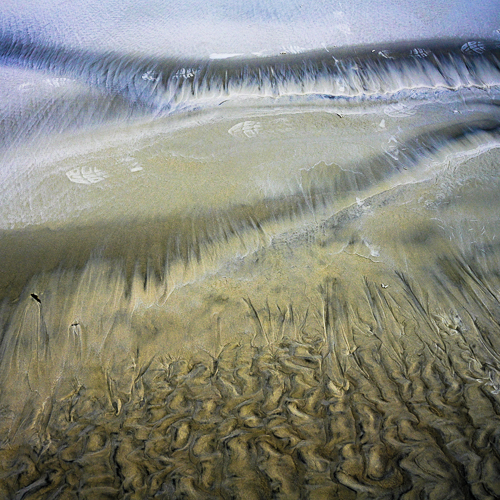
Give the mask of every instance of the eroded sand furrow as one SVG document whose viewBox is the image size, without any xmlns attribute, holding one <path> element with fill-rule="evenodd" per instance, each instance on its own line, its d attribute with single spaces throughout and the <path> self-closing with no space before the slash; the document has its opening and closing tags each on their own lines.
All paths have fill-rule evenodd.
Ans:
<svg viewBox="0 0 500 500">
<path fill-rule="evenodd" d="M 464 363 L 460 346 L 448 344 L 447 364 L 426 347 L 409 365 L 404 356 L 396 363 L 393 349 L 384 349 L 381 334 L 356 350 L 356 361 L 345 364 L 349 388 L 339 389 L 331 381 L 321 361 L 324 344 L 321 340 L 316 348 L 285 339 L 281 344 L 265 347 L 229 345 L 218 358 L 216 372 L 213 362 L 178 359 L 164 368 L 159 364 L 141 378 L 144 390 L 131 390 L 120 406 L 102 388 L 79 392 L 59 402 L 45 429 L 52 439 L 34 453 L 24 446 L 2 454 L 5 462 L 10 455 L 9 475 L 2 478 L 9 496 L 21 491 L 28 498 L 36 493 L 62 490 L 68 499 L 80 492 L 81 497 L 124 495 L 131 499 L 159 494 L 212 498 L 238 495 L 243 491 L 256 498 L 314 498 L 334 494 L 348 499 L 356 493 L 386 498 L 411 498 L 422 494 L 436 498 L 486 498 L 495 493 L 498 464 L 492 419 L 498 419 L 490 392 L 484 384 L 464 376 L 458 385 L 453 363 Z M 50 486 L 38 481 L 40 477 L 50 478 Z M 483 429 L 481 440 L 476 430 Z"/>
</svg>

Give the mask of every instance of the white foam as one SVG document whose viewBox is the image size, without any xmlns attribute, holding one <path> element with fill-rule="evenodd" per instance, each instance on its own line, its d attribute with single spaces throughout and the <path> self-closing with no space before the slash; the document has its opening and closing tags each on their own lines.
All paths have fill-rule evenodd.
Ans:
<svg viewBox="0 0 500 500">
<path fill-rule="evenodd" d="M 243 54 L 245 53 L 214 53 L 210 54 L 209 59 L 216 60 L 218 60 L 232 58 L 245 55 Z"/>
</svg>

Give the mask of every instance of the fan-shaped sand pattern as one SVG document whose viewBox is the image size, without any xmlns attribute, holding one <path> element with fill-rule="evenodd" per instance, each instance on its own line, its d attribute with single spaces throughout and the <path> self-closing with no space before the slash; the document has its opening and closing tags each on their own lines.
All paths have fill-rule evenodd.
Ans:
<svg viewBox="0 0 500 500">
<path fill-rule="evenodd" d="M 117 360 L 108 370 L 89 360 L 86 373 L 57 384 L 52 393 L 42 401 L 42 385 L 25 404 L 20 414 L 4 414 L 3 445 L 0 454 L 3 470 L 0 483 L 2 498 L 126 498 L 133 499 L 156 498 L 298 498 L 388 498 L 487 499 L 499 497 L 500 445 L 500 399 L 498 395 L 498 339 L 500 306 L 498 294 L 487 296 L 498 284 L 498 278 L 481 276 L 480 270 L 457 260 L 441 260 L 440 267 L 450 293 L 461 290 L 470 302 L 489 310 L 489 320 L 443 313 L 426 304 L 426 294 L 404 275 L 399 273 L 400 293 L 365 280 L 361 303 L 369 305 L 365 312 L 348 302 L 340 282 L 328 278 L 319 289 L 323 301 L 311 312 L 292 306 L 272 307 L 247 300 L 248 319 L 256 328 L 253 342 L 227 343 L 213 356 L 201 350 L 189 356 L 142 359 L 138 350 L 134 358 Z M 460 300 L 456 298 L 455 311 L 460 311 Z"/>
</svg>

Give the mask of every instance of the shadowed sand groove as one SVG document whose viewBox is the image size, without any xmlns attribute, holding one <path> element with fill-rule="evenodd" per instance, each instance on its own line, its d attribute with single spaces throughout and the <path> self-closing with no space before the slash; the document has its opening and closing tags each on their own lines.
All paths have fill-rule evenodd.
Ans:
<svg viewBox="0 0 500 500">
<path fill-rule="evenodd" d="M 72 129 L 88 129 L 98 123 L 118 123 L 146 117 L 192 111 L 252 97 L 296 99 L 305 96 L 341 100 L 386 100 L 395 95 L 413 92 L 417 89 L 487 89 L 500 83 L 499 43 L 491 40 L 468 42 L 454 40 L 424 41 L 404 43 L 344 48 L 331 47 L 306 53 L 227 60 L 206 60 L 136 56 L 114 52 L 102 52 L 46 45 L 27 33 L 12 33 L 5 29 L 0 35 L 0 62 L 6 75 L 5 86 L 12 87 L 4 95 L 10 104 L 3 107 L 0 123 L 0 150 L 54 133 L 62 133 Z M 411 110 L 394 109 L 391 116 L 406 117 Z M 479 44 L 483 50 L 468 50 L 469 44 Z M 31 91 L 37 87 L 38 95 Z"/>
<path fill-rule="evenodd" d="M 500 499 L 500 282 L 498 45 L 480 41 L 337 52 L 338 58 L 325 51 L 303 55 L 216 62 L 147 59 L 39 45 L 3 34 L 0 43 L 3 63 L 19 71 L 33 71 L 48 85 L 39 101 L 18 101 L 11 109 L 15 127 L 5 118 L 0 134 L 20 139 L 2 148 L 0 223 L 0 498 L 15 499 L 423 499 Z M 41 112 L 30 117 L 28 102 Z"/>
<path fill-rule="evenodd" d="M 332 97 L 354 97 L 381 96 L 410 88 L 437 88 L 482 87 L 494 78 L 498 85 L 498 43 L 494 41 L 481 41 L 482 51 L 467 50 L 468 46 L 453 41 L 419 41 L 420 53 L 415 52 L 414 43 L 386 44 L 384 51 L 378 46 L 352 47 L 341 49 L 333 47 L 302 54 L 227 60 L 204 60 L 173 58 L 149 58 L 116 53 L 103 53 L 46 45 L 26 34 L 16 34 L 6 31 L 0 35 L 0 62 L 5 65 L 38 70 L 47 70 L 55 74 L 73 78 L 112 95 L 121 95 L 133 105 L 164 111 L 202 103 L 210 98 L 225 99 L 240 93 L 274 97 L 291 94 L 322 94 Z"/>
</svg>

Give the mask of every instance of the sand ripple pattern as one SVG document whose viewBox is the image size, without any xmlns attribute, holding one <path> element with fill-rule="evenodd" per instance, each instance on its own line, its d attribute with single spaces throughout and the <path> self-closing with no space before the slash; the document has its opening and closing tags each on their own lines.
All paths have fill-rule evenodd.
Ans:
<svg viewBox="0 0 500 500">
<path fill-rule="evenodd" d="M 480 299 L 491 313 L 486 322 L 432 313 L 425 304 L 425 295 L 403 275 L 399 276 L 407 291 L 402 299 L 376 283 L 365 282 L 366 300 L 370 303 L 373 322 L 359 315 L 343 301 L 333 280 L 323 284 L 322 332 L 315 331 L 306 313 L 300 320 L 292 312 L 248 303 L 253 318 L 268 341 L 261 345 L 234 343 L 225 345 L 216 356 L 194 355 L 189 359 L 168 357 L 148 361 L 135 357 L 131 366 L 105 371 L 93 366 L 94 381 L 83 384 L 76 379 L 64 397 L 51 397 L 39 409 L 30 400 L 16 422 L 23 441 L 11 433 L 0 450 L 0 497 L 11 499 L 59 498 L 64 499 L 144 498 L 235 499 L 416 499 L 491 499 L 500 497 L 500 406 L 498 379 L 498 300 L 482 289 L 471 268 L 452 261 L 442 263 L 443 271 L 460 283 L 471 304 Z M 423 341 L 411 350 L 400 332 L 401 325 Z M 267 330 L 282 325 L 281 337 L 273 339 Z M 429 340 L 425 329 L 436 329 L 435 342 Z"/>
</svg>

